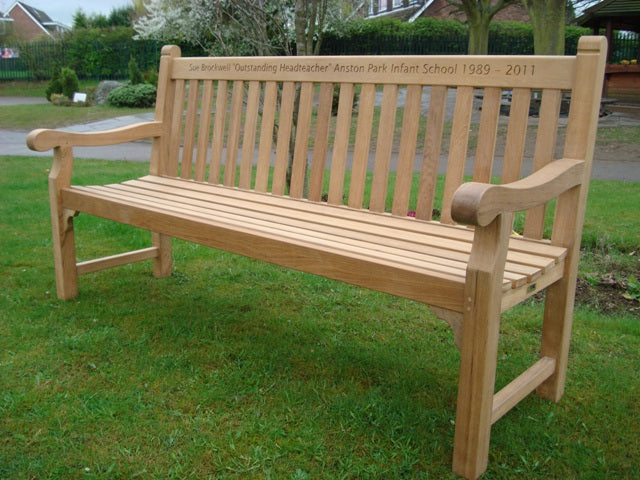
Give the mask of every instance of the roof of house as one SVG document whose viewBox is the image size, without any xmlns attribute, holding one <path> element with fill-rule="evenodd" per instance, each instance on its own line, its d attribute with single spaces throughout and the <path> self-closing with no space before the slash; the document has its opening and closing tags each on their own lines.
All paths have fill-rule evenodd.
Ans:
<svg viewBox="0 0 640 480">
<path fill-rule="evenodd" d="M 51 23 L 55 23 L 44 11 L 40 10 L 29 5 L 23 2 L 18 1 L 13 5 L 19 5 L 31 15 L 35 20 L 41 24 Z"/>
<path fill-rule="evenodd" d="M 595 28 L 604 27 L 610 20 L 614 29 L 629 30 L 640 32 L 640 1 L 636 0 L 605 0 L 585 10 L 583 14 L 576 19 L 576 23 L 581 26 Z"/>
<path fill-rule="evenodd" d="M 9 10 L 10 12 L 17 7 L 23 10 L 47 35 L 51 35 L 52 32 L 64 30 L 68 30 L 70 28 L 52 19 L 47 13 L 20 1 L 16 1 Z"/>
</svg>

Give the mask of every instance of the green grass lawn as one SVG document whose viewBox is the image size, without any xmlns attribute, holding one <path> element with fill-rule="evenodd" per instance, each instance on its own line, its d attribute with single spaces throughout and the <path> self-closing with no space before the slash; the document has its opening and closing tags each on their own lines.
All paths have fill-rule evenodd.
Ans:
<svg viewBox="0 0 640 480">
<path fill-rule="evenodd" d="M 32 81 L 16 80 L 14 81 L 6 81 L 0 82 L 0 96 L 33 97 L 38 97 L 45 98 L 48 81 Z M 80 92 L 85 90 L 94 88 L 98 85 L 99 81 L 93 80 L 82 80 L 79 85 Z"/>
<path fill-rule="evenodd" d="M 30 130 L 36 128 L 57 128 L 77 124 L 82 124 L 115 117 L 153 111 L 151 109 L 129 108 L 118 108 L 107 105 L 86 107 L 58 106 L 48 103 L 31 105 L 13 105 L 0 107 L 0 128 L 19 130 Z"/>
<path fill-rule="evenodd" d="M 175 241 L 175 274 L 166 279 L 154 279 L 146 262 L 81 277 L 79 299 L 64 303 L 55 298 L 46 180 L 50 159 L 0 156 L 0 418 L 0 479 L 433 479 L 456 478 L 450 473 L 459 357 L 449 328 L 423 305 L 179 241 Z M 576 310 L 566 395 L 557 405 L 531 395 L 494 426 L 487 479 L 634 479 L 640 460 L 640 317 L 623 309 L 609 315 L 583 305 Z M 593 181 L 584 237 L 606 238 L 605 245 L 589 244 L 593 255 L 612 256 L 632 271 L 638 268 L 638 240 L 640 236 L 640 185 Z M 498 388 L 517 375 L 536 358 L 542 305 L 533 300 L 504 315 L 499 356 Z M 76 220 L 79 256 L 84 259 L 148 245 L 148 233 L 83 215 Z M 78 181 L 103 183 L 145 173 L 145 164 L 77 160 Z M 604 275 L 602 261 L 589 267 Z M 621 222 L 606 221 L 629 213 Z"/>
</svg>

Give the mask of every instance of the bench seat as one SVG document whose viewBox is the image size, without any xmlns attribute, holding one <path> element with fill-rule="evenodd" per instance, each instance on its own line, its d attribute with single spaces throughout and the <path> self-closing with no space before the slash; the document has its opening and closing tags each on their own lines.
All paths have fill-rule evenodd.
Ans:
<svg viewBox="0 0 640 480">
<path fill-rule="evenodd" d="M 403 297 L 455 312 L 462 312 L 466 271 L 473 240 L 473 231 L 465 227 L 344 207 L 171 177 L 147 176 L 134 180 L 102 186 L 72 186 L 62 191 L 63 201 L 68 208 L 206 245 Z M 511 305 L 510 299 L 523 290 L 527 295 L 560 278 L 567 249 L 541 241 L 511 236 L 503 280 L 504 310 Z"/>
</svg>

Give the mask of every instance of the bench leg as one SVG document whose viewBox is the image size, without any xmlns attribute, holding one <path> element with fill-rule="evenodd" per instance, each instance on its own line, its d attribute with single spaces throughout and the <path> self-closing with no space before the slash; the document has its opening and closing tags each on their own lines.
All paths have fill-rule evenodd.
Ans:
<svg viewBox="0 0 640 480">
<path fill-rule="evenodd" d="M 56 279 L 57 297 L 63 300 L 69 300 L 78 296 L 78 276 L 76 262 L 74 230 L 73 227 L 73 219 L 76 213 L 64 209 L 59 213 L 56 208 L 52 208 L 51 214 L 52 220 L 52 229 L 54 260 Z"/>
<path fill-rule="evenodd" d="M 465 309 L 462 330 L 462 340 L 459 387 L 458 393 L 453 458 L 453 472 L 468 479 L 475 479 L 487 469 L 491 427 L 501 307 L 501 291 L 504 265 L 512 215 L 505 215 L 497 218 L 488 227 L 476 229 L 476 237 L 469 265 L 465 290 Z"/>
<path fill-rule="evenodd" d="M 553 358 L 556 362 L 556 368 L 553 375 L 536 389 L 536 393 L 543 398 L 556 402 L 560 400 L 564 392 L 570 342 L 572 325 L 575 289 L 575 281 L 570 274 L 569 278 L 564 278 L 555 284 L 547 288 L 545 300 L 545 307 L 542 334 L 541 350 L 540 355 Z"/>
<path fill-rule="evenodd" d="M 71 147 L 55 147 L 54 152 L 54 162 L 49 175 L 49 193 L 52 233 L 54 260 L 56 279 L 57 297 L 63 300 L 69 300 L 78 296 L 78 273 L 76 264 L 75 241 L 74 235 L 73 220 L 77 212 L 63 208 L 61 190 L 70 184 L 73 159 Z"/>
<path fill-rule="evenodd" d="M 580 196 L 585 194 L 578 186 L 562 194 L 558 199 L 555 223 L 561 226 L 558 230 L 554 229 L 552 236 L 552 243 L 566 247 L 568 252 L 565 262 L 565 272 L 563 278 L 547 288 L 545 298 L 545 309 L 542 330 L 541 357 L 546 356 L 555 359 L 556 365 L 554 374 L 536 389 L 536 393 L 543 398 L 556 402 L 560 400 L 564 392 L 572 325 L 578 262 L 580 253 L 579 249 L 582 229 L 580 220 L 584 217 L 584 213 L 577 213 L 580 202 Z"/>
<path fill-rule="evenodd" d="M 158 278 L 169 276 L 172 274 L 172 252 L 171 237 L 166 235 L 156 233 L 152 233 L 152 245 L 158 249 L 158 256 L 154 258 L 153 267 L 153 275 Z"/>
</svg>

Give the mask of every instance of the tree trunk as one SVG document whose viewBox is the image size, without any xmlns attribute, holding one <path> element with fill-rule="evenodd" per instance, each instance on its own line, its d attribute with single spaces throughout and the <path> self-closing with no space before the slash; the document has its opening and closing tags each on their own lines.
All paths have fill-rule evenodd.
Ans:
<svg viewBox="0 0 640 480">
<path fill-rule="evenodd" d="M 566 0 L 522 0 L 531 18 L 531 22 L 533 26 L 534 44 L 534 53 L 537 55 L 564 55 L 565 45 Z"/>
<path fill-rule="evenodd" d="M 488 54 L 489 34 L 489 26 L 492 18 L 489 15 L 479 14 L 469 19 L 469 33 L 468 54 L 473 55 L 484 55 Z"/>
<path fill-rule="evenodd" d="M 469 33 L 468 54 L 488 54 L 489 32 L 489 26 L 493 18 L 497 13 L 515 0 L 447 0 L 447 2 L 454 6 L 457 10 L 465 14 L 469 25 Z"/>
</svg>

